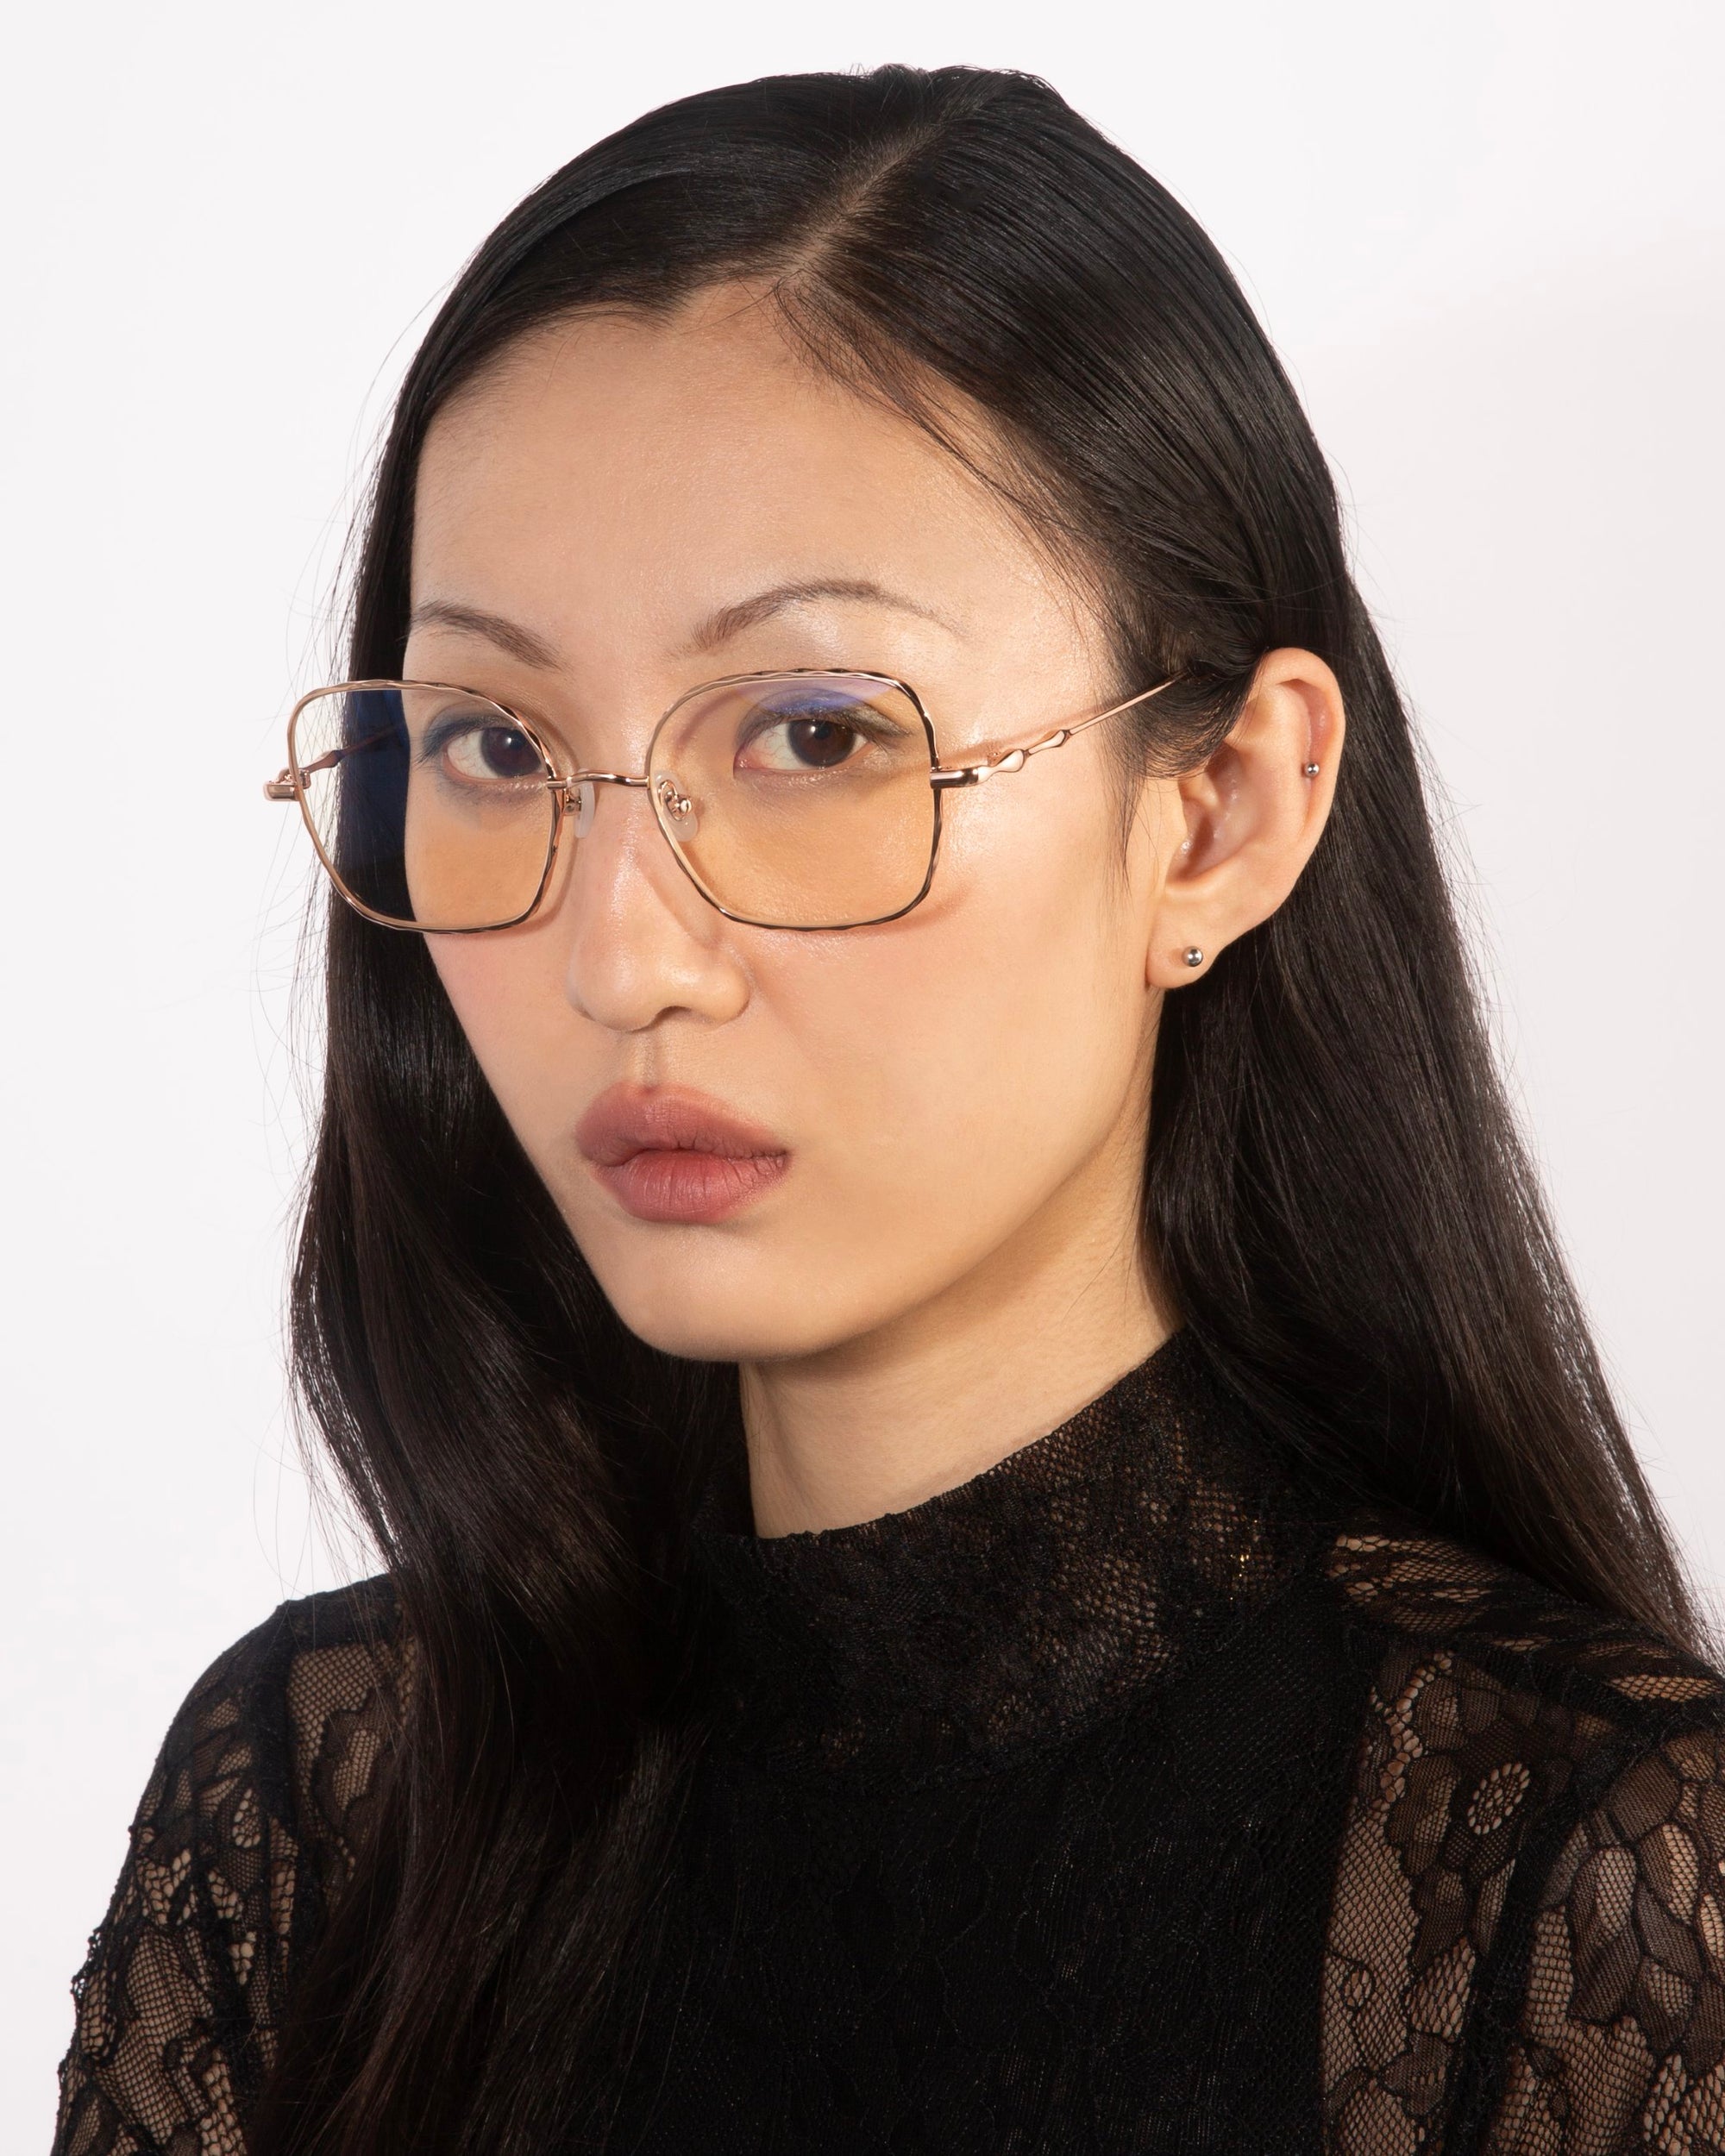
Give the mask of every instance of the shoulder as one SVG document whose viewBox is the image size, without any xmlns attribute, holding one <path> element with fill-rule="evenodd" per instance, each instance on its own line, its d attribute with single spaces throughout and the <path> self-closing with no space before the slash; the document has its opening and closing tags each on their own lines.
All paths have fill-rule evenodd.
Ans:
<svg viewBox="0 0 1725 2156">
<path fill-rule="evenodd" d="M 158 2147 L 243 2147 L 240 2120 L 270 2070 L 292 1965 L 350 1871 L 375 1782 L 402 1707 L 411 1665 L 387 1581 L 379 1580 L 287 1603 L 219 1656 L 191 1688 L 169 1728 L 132 1824 L 128 1859 L 74 1987 L 77 2013 L 72 2044 L 62 2065 L 59 2150 Z"/>
<path fill-rule="evenodd" d="M 286 1603 L 219 1655 L 194 1683 L 169 1726 L 132 1824 L 129 1878 L 134 1888 L 166 1902 L 213 1870 L 218 1906 L 226 1888 L 294 1879 L 272 1922 L 285 1933 L 292 1903 L 304 1914 L 306 1883 L 325 1891 L 340 1886 L 351 1867 L 377 1774 L 405 1702 L 412 1663 L 387 1578 L 380 1577 Z"/>
<path fill-rule="evenodd" d="M 1471 1548 L 1436 1534 L 1365 1520 L 1346 1526 L 1326 1551 L 1323 1573 L 1355 1622 L 1409 1650 L 1456 1654 L 1496 1673 L 1506 1683 L 1571 1701 L 1617 1725 L 1655 1727 L 1664 1713 L 1725 1705 L 1725 1678 L 1706 1664 L 1653 1631 L 1569 1599 Z"/>
<path fill-rule="evenodd" d="M 368 1791 L 404 1702 L 412 1665 L 389 1579 L 381 1576 L 287 1602 L 220 1654 L 194 1683 L 168 1730 L 145 1806 L 198 1813 L 212 1823 L 225 1803 L 247 1802 L 304 1846 L 338 1845 L 344 1858 L 351 1856 L 354 1802 Z"/>
<path fill-rule="evenodd" d="M 1662 2075 L 1690 2090 L 1725 2053 L 1725 1679 L 1659 1633 L 1578 1604 L 1464 1546 L 1425 1532 L 1365 1523 L 1338 1536 L 1322 1566 L 1367 1674 L 1366 1708 L 1332 1907 L 1325 2011 L 1328 2111 L 1336 2146 L 1368 2133 L 1405 2134 L 1436 2113 L 1448 2117 L 1447 2148 L 1620 2148 Z M 1584 2121 L 1606 2138 L 1574 2140 Z"/>
</svg>

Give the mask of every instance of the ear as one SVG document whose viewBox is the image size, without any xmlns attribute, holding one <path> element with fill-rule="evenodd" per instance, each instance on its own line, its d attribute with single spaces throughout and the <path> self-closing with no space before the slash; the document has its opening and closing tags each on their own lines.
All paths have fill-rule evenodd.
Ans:
<svg viewBox="0 0 1725 2156">
<path fill-rule="evenodd" d="M 1273 913 L 1290 892 L 1314 849 L 1329 815 L 1346 725 L 1340 688 L 1332 670 L 1320 658 L 1303 649 L 1281 648 L 1260 661 L 1246 703 L 1235 726 L 1207 763 L 1170 782 L 1179 799 L 1172 828 L 1184 834 L 1165 872 L 1146 956 L 1146 981 L 1151 986 L 1172 989 L 1204 976 L 1222 949 Z"/>
</svg>

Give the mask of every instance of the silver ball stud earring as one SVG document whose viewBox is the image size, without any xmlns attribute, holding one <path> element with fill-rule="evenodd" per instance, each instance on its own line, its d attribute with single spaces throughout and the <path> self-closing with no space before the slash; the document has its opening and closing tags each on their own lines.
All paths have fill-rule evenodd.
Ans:
<svg viewBox="0 0 1725 2156">
<path fill-rule="evenodd" d="M 1195 968 L 1202 965 L 1204 959 L 1204 953 L 1201 948 L 1194 946 L 1187 948 L 1183 953 L 1183 962 L 1188 968 Z"/>
<path fill-rule="evenodd" d="M 1308 778 L 1314 778 L 1320 774 L 1321 765 L 1317 761 L 1307 761 L 1302 768 L 1304 775 Z"/>
</svg>

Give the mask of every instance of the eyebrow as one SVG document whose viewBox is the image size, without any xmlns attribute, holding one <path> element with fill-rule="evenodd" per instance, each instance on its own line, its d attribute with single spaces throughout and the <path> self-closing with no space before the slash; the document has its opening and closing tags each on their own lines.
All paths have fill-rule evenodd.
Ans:
<svg viewBox="0 0 1725 2156">
<path fill-rule="evenodd" d="M 483 638 L 520 661 L 535 667 L 549 669 L 559 665 L 558 655 L 550 644 L 520 625 L 486 610 L 448 600 L 429 599 L 415 606 L 411 616 L 410 628 L 441 627 Z"/>
<path fill-rule="evenodd" d="M 702 620 L 684 647 L 686 653 L 708 653 L 794 605 L 825 599 L 834 599 L 872 605 L 923 617 L 956 634 L 951 624 L 934 609 L 868 579 L 824 578 L 785 582 L 718 608 Z"/>
<path fill-rule="evenodd" d="M 938 611 L 869 579 L 824 578 L 785 582 L 719 607 L 701 620 L 682 649 L 687 654 L 708 653 L 794 605 L 825 599 L 873 605 L 926 619 L 954 633 L 951 624 Z M 414 606 L 410 628 L 440 627 L 480 637 L 524 664 L 549 670 L 561 663 L 553 646 L 519 624 L 485 609 L 433 598 Z"/>
</svg>

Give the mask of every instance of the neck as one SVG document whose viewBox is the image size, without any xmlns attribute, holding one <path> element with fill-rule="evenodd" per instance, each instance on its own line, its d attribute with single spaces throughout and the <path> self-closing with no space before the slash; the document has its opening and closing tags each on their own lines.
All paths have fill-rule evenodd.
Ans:
<svg viewBox="0 0 1725 2156">
<path fill-rule="evenodd" d="M 764 1537 L 854 1525 L 917 1505 L 975 1476 L 1063 1422 L 1157 1349 L 1176 1323 L 1139 1259 L 1136 1209 L 1087 1206 L 1095 1192 L 1070 1192 L 1076 1222 L 1048 1221 L 930 1301 L 858 1338 L 810 1357 L 742 1365 L 740 1377 L 755 1529 Z"/>
</svg>

